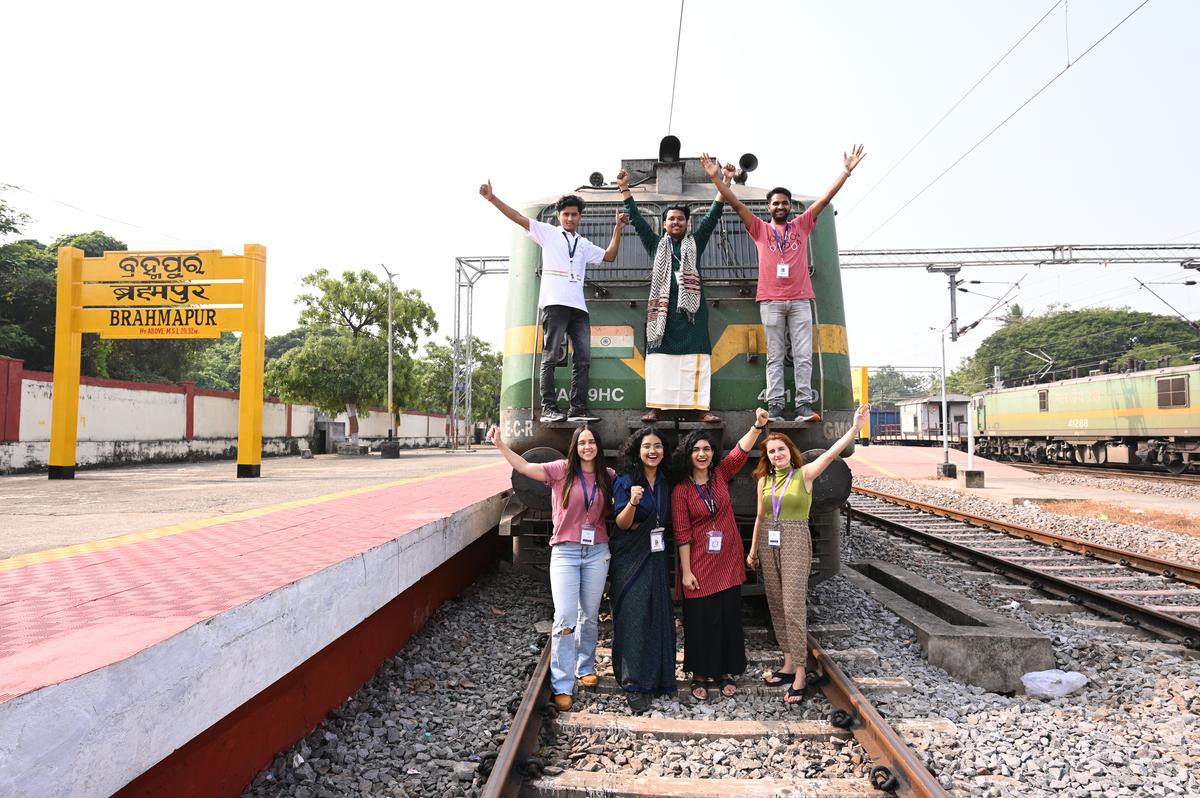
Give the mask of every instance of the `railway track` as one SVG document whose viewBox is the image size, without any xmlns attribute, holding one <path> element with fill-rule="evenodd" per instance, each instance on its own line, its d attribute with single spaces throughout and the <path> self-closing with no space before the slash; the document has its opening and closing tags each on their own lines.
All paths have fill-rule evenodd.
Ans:
<svg viewBox="0 0 1200 798">
<path fill-rule="evenodd" d="M 1200 568 L 1050 533 L 898 497 L 856 486 L 849 505 L 850 516 L 938 550 L 977 568 L 1001 574 L 1050 595 L 1087 608 L 1194 649 L 1200 647 Z"/>
<path fill-rule="evenodd" d="M 637 796 L 781 798 L 788 796 L 823 796 L 849 798 L 892 794 L 917 798 L 948 795 L 905 741 L 901 734 L 954 733 L 953 723 L 926 719 L 890 726 L 832 656 L 810 634 L 810 682 L 819 687 L 830 707 L 828 720 L 760 721 L 675 719 L 589 711 L 557 712 L 549 701 L 549 642 L 514 714 L 513 722 L 484 788 L 483 797 L 541 796 L 595 798 L 602 796 Z M 662 757 L 661 744 L 668 740 L 690 752 L 687 757 L 714 762 L 713 745 L 756 746 L 769 752 L 757 778 L 697 778 L 662 772 L 663 768 L 653 767 L 639 771 L 630 767 L 585 770 L 573 766 L 586 752 L 609 761 L 604 744 L 593 745 L 597 733 L 603 738 L 633 741 Z M 852 738 L 871 759 L 862 778 L 828 778 L 804 775 L 822 769 L 822 746 L 846 742 Z M 806 767 L 791 765 L 771 773 L 770 757 L 789 746 L 807 752 L 813 761 Z M 620 692 L 609 674 L 601 680 L 600 691 Z M 743 684 L 742 691 L 769 690 L 781 696 L 779 689 Z M 624 756 L 611 751 L 619 762 Z"/>
<path fill-rule="evenodd" d="M 1023 462 L 1011 462 L 1014 467 L 1040 474 L 1075 474 L 1100 478 L 1125 478 L 1164 483 L 1200 485 L 1200 474 L 1192 473 L 1173 474 L 1165 471 L 1152 470 L 1147 468 L 1126 468 L 1115 466 L 1075 466 L 1069 465 L 1035 464 Z"/>
</svg>

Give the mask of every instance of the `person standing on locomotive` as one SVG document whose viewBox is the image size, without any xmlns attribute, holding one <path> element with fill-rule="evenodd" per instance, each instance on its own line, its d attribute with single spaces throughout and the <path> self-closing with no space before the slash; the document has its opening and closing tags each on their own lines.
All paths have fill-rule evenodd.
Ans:
<svg viewBox="0 0 1200 798">
<path fill-rule="evenodd" d="M 576 233 L 584 208 L 584 201 L 575 195 L 565 195 L 555 204 L 559 227 L 528 218 L 503 202 L 495 195 L 490 180 L 480 186 L 479 193 L 512 221 L 525 229 L 543 251 L 543 264 L 538 303 L 543 330 L 543 347 L 540 366 L 541 422 L 576 421 L 600 421 L 588 408 L 591 330 L 583 289 L 587 264 L 615 261 L 623 229 L 629 218 L 618 211 L 612 239 L 605 251 Z M 573 350 L 569 414 L 559 411 L 554 386 L 554 370 L 559 352 L 565 347 L 568 339 Z"/>
<path fill-rule="evenodd" d="M 487 436 L 514 469 L 528 478 L 544 482 L 550 487 L 553 528 L 549 569 L 554 609 L 551 643 L 551 685 L 554 703 L 561 710 L 571 709 L 576 677 L 584 686 L 594 687 L 599 681 L 595 666 L 599 611 L 610 561 L 606 521 L 612 506 L 614 470 L 606 466 L 602 446 L 587 423 L 575 428 L 566 459 L 542 464 L 528 462 L 506 445 L 497 427 L 491 426 Z"/>
<path fill-rule="evenodd" d="M 719 435 L 705 429 L 694 430 L 682 439 L 673 456 L 680 474 L 672 493 L 672 513 L 679 553 L 680 581 L 683 590 L 684 670 L 692 674 L 692 695 L 699 700 L 706 700 L 709 688 L 718 688 L 726 698 L 736 694 L 735 676 L 745 671 L 746 661 L 741 613 L 741 584 L 745 581 L 744 548 L 735 519 L 728 485 L 743 466 L 761 431 L 769 423 L 766 409 L 756 409 L 756 422 L 726 457 L 720 458 Z"/>
<path fill-rule="evenodd" d="M 852 426 L 836 443 L 810 463 L 805 464 L 803 455 L 788 437 L 778 432 L 770 433 L 761 445 L 760 457 L 754 472 L 760 498 L 747 565 L 752 569 L 762 564 L 764 583 L 774 630 L 783 652 L 783 663 L 780 669 L 764 675 L 763 681 L 770 686 L 789 685 L 784 701 L 791 706 L 804 700 L 806 684 L 807 625 L 806 621 L 808 580 L 812 564 L 811 534 L 807 523 L 812 500 L 813 483 L 857 436 L 868 417 L 869 405 L 862 405 L 857 409 Z"/>
<path fill-rule="evenodd" d="M 791 220 L 792 196 L 788 189 L 776 186 L 767 193 L 771 224 L 754 215 L 722 180 L 718 164 L 703 153 L 701 164 L 726 201 L 735 208 L 746 229 L 757 246 L 759 266 L 756 296 L 767 343 L 766 394 L 771 421 L 782 420 L 785 403 L 785 362 L 787 338 L 790 332 L 794 371 L 796 422 L 820 421 L 820 415 L 813 410 L 813 395 L 811 386 L 813 313 L 810 302 L 815 300 L 809 272 L 808 237 L 816 225 L 819 215 L 841 188 L 865 155 L 862 145 L 855 145 L 849 154 L 843 153 L 844 169 L 827 191 L 796 218 Z"/>
<path fill-rule="evenodd" d="M 647 411 L 641 420 L 647 423 L 658 422 L 660 409 L 701 411 L 701 422 L 716 423 L 720 418 L 709 412 L 712 346 L 708 326 L 708 306 L 705 300 L 699 261 L 723 212 L 723 203 L 719 195 L 692 235 L 688 231 L 690 210 L 686 204 L 671 205 L 662 212 L 664 234 L 659 237 L 641 214 L 628 186 L 628 173 L 622 169 L 615 178 L 623 197 L 626 211 L 646 251 L 653 260 L 649 297 L 647 303 L 645 385 Z M 735 170 L 731 165 L 726 167 L 724 180 L 731 181 Z"/>
<path fill-rule="evenodd" d="M 652 694 L 675 694 L 676 637 L 668 573 L 667 543 L 671 520 L 671 495 L 666 473 L 669 469 L 663 440 L 653 428 L 645 427 L 631 435 L 621 447 L 622 471 L 613 484 L 615 523 L 610 539 L 610 598 L 613 620 L 612 665 L 615 678 L 625 692 L 630 708 L 637 714 L 649 709 Z"/>
</svg>

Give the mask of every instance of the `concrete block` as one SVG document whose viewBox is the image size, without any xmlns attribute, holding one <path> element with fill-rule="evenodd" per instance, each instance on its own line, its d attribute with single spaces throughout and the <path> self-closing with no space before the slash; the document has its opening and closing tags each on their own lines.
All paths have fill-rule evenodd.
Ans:
<svg viewBox="0 0 1200 798">
<path fill-rule="evenodd" d="M 985 472 L 981 470 L 964 470 L 965 488 L 985 488 Z"/>
<path fill-rule="evenodd" d="M 1035 592 L 1031 587 L 1021 584 L 999 583 L 994 583 L 990 587 L 1003 595 L 1017 595 L 1032 594 Z"/>
<path fill-rule="evenodd" d="M 859 587 L 894 613 L 916 632 L 918 641 L 930 662 L 965 682 L 993 692 L 1014 693 L 1023 690 L 1020 678 L 1024 673 L 1055 668 L 1055 657 L 1050 639 L 963 596 L 897 565 L 881 560 L 867 560 L 849 564 L 842 572 L 842 577 Z"/>
<path fill-rule="evenodd" d="M 937 466 L 937 476 L 947 478 L 957 478 L 957 468 L 956 464 L 950 463 L 942 463 Z"/>
<path fill-rule="evenodd" d="M 1021 605 L 1027 610 L 1039 612 L 1044 614 L 1061 615 L 1087 611 L 1080 606 L 1067 601 L 1039 598 L 1029 598 L 1020 600 Z"/>
</svg>

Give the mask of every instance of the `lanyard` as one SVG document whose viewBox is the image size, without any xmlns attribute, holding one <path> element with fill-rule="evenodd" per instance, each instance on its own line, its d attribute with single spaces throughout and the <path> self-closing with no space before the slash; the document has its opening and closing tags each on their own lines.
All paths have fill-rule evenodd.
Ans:
<svg viewBox="0 0 1200 798">
<path fill-rule="evenodd" d="M 576 235 L 573 244 L 566 231 L 562 231 L 562 234 L 567 242 L 569 259 L 573 266 L 573 259 L 580 240 L 580 236 Z"/>
<path fill-rule="evenodd" d="M 656 520 L 655 521 L 656 526 L 661 526 L 662 494 L 656 494 L 655 488 L 647 486 L 647 489 L 654 504 Z"/>
<path fill-rule="evenodd" d="M 780 258 L 782 258 L 786 249 L 790 227 L 788 223 L 785 223 L 781 242 L 777 227 L 772 223 L 771 227 L 773 235 L 779 249 Z"/>
<path fill-rule="evenodd" d="M 772 494 L 771 498 L 774 520 L 778 521 L 780 512 L 782 506 L 783 496 L 786 492 L 795 472 L 793 467 L 789 472 L 780 492 L 778 499 L 776 499 L 776 482 L 774 477 L 772 477 Z"/>
<path fill-rule="evenodd" d="M 703 490 L 693 479 L 692 483 L 697 493 L 703 501 L 711 516 L 715 519 L 717 512 L 717 503 L 711 487 L 711 481 L 705 483 Z"/>
<path fill-rule="evenodd" d="M 581 472 L 579 478 L 585 506 L 585 520 L 590 520 L 590 508 L 595 500 L 597 495 L 598 487 L 598 474 L 594 481 L 591 493 L 591 498 L 589 499 L 586 483 L 586 479 Z"/>
</svg>

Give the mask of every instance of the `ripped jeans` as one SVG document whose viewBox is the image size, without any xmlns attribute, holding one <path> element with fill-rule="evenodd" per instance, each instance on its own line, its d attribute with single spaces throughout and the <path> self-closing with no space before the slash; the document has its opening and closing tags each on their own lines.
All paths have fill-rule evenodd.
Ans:
<svg viewBox="0 0 1200 798">
<path fill-rule="evenodd" d="M 573 694 L 576 677 L 595 673 L 595 656 L 598 633 L 598 616 L 610 559 L 608 543 L 587 546 L 573 542 L 561 542 L 552 547 L 549 570 L 554 608 L 554 617 L 551 647 L 551 685 L 553 694 Z"/>
</svg>

